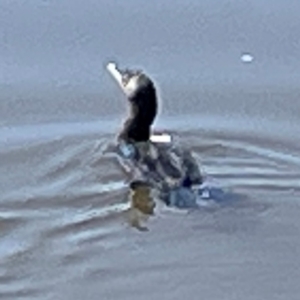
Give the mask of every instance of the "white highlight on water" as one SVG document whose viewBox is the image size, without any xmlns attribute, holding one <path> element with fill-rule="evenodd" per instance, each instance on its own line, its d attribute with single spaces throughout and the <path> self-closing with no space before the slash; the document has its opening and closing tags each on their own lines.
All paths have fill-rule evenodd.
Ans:
<svg viewBox="0 0 300 300">
<path fill-rule="evenodd" d="M 153 134 L 150 136 L 150 140 L 153 142 L 160 143 L 170 143 L 172 142 L 172 138 L 171 135 L 167 134 Z"/>
<path fill-rule="evenodd" d="M 241 61 L 245 63 L 249 63 L 253 62 L 254 57 L 250 54 L 248 53 L 246 53 L 241 56 Z"/>
</svg>

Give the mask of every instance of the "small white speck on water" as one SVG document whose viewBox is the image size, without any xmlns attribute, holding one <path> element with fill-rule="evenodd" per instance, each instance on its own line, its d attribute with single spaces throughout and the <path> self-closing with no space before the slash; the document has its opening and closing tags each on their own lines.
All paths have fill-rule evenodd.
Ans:
<svg viewBox="0 0 300 300">
<path fill-rule="evenodd" d="M 254 57 L 250 54 L 248 53 L 244 53 L 243 55 L 242 53 L 241 60 L 241 61 L 245 63 L 249 63 L 253 62 Z"/>
</svg>

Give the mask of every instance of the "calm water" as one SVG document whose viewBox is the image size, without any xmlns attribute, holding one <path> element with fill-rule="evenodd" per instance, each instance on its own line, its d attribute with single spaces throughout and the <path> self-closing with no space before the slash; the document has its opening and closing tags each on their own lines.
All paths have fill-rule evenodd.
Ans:
<svg viewBox="0 0 300 300">
<path fill-rule="evenodd" d="M 300 220 L 300 148 L 298 138 L 300 130 L 300 43 L 300 2 L 295 0 L 253 1 L 152 1 L 54 0 L 44 1 L 0 0 L 0 288 L 0 299 L 171 299 L 195 299 L 297 300 L 300 296 Z M 155 127 L 172 132 L 195 152 L 204 173 L 237 196 L 238 200 L 195 211 L 169 210 L 162 206 L 148 222 L 149 232 L 139 232 L 128 225 L 126 211 L 127 205 L 124 178 L 114 160 L 103 155 L 102 149 L 113 140 L 120 127 L 126 105 L 121 93 L 103 67 L 111 58 L 126 66 L 142 67 L 155 79 L 159 87 L 162 106 Z M 251 63 L 242 62 L 241 55 L 248 52 L 254 57 Z"/>
</svg>

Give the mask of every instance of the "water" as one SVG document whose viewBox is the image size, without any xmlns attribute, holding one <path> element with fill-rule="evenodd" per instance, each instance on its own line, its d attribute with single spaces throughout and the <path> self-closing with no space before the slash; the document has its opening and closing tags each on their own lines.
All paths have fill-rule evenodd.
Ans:
<svg viewBox="0 0 300 300">
<path fill-rule="evenodd" d="M 299 299 L 300 253 L 299 232 L 300 160 L 298 138 L 299 134 L 300 92 L 298 87 L 300 68 L 298 1 L 203 1 L 114 1 L 26 1 L 1 0 L 0 5 L 0 220 L 1 228 L 0 257 L 0 299 L 184 299 Z M 237 196 L 234 201 L 193 211 L 170 209 L 159 206 L 154 217 L 148 221 L 149 232 L 139 232 L 128 225 L 126 211 L 128 207 L 124 177 L 114 160 L 102 154 L 103 147 L 112 141 L 120 128 L 126 105 L 119 90 L 104 69 L 104 63 L 114 58 L 123 65 L 144 67 L 159 85 L 162 106 L 155 127 L 173 133 L 196 153 L 204 173 Z M 254 60 L 247 63 L 240 60 L 244 53 L 250 53 Z"/>
</svg>

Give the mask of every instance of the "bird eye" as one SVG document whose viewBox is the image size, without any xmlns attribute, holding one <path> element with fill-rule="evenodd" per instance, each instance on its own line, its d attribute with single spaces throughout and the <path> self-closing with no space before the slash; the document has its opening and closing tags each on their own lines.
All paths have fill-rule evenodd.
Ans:
<svg viewBox="0 0 300 300">
<path fill-rule="evenodd" d="M 125 87 L 127 85 L 133 75 L 130 71 L 126 70 L 122 77 L 122 83 Z"/>
</svg>

